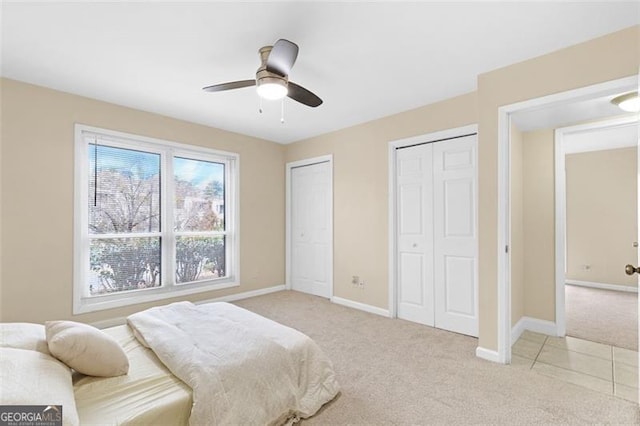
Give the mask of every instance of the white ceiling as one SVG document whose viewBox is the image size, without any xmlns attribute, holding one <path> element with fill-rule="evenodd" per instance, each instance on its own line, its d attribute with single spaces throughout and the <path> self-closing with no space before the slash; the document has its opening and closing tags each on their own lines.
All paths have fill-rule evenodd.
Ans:
<svg viewBox="0 0 640 426">
<path fill-rule="evenodd" d="M 1 76 L 283 143 L 292 142 L 417 107 L 476 90 L 476 75 L 640 23 L 637 2 L 425 2 L 253 2 L 239 3 L 223 2 L 177 3 L 158 2 L 62 3 L 48 1 L 43 3 L 2 2 Z M 289 100 L 285 103 L 285 124 L 280 123 L 280 102 L 265 103 L 265 114 L 258 114 L 258 99 L 252 87 L 223 93 L 202 93 L 201 87 L 222 82 L 253 78 L 259 63 L 258 48 L 276 41 L 284 37 L 300 45 L 298 60 L 290 75 L 291 80 L 317 93 L 325 102 L 319 108 L 310 108 Z"/>
</svg>

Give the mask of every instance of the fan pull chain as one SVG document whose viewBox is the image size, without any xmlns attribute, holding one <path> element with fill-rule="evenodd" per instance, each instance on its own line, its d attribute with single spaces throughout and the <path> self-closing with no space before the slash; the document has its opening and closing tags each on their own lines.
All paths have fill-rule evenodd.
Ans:
<svg viewBox="0 0 640 426">
<path fill-rule="evenodd" d="M 259 96 L 259 113 L 261 114 L 263 113 L 262 102 L 262 98 L 263 97 Z"/>
<path fill-rule="evenodd" d="M 282 98 L 281 109 L 281 121 L 280 119 L 281 124 L 284 124 L 285 121 L 284 116 L 284 98 Z"/>
</svg>

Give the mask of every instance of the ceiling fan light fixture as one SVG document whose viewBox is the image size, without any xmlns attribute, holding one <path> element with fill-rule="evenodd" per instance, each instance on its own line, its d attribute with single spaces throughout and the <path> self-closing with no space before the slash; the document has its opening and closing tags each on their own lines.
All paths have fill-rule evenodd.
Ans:
<svg viewBox="0 0 640 426">
<path fill-rule="evenodd" d="M 271 100 L 278 100 L 283 98 L 288 95 L 288 90 L 286 82 L 284 79 L 269 77 L 265 77 L 257 80 L 257 92 L 260 97 L 264 99 Z"/>
<path fill-rule="evenodd" d="M 638 96 L 638 92 L 631 92 L 616 97 L 611 100 L 612 103 L 617 106 L 621 109 L 628 112 L 640 112 L 640 97 Z"/>
</svg>

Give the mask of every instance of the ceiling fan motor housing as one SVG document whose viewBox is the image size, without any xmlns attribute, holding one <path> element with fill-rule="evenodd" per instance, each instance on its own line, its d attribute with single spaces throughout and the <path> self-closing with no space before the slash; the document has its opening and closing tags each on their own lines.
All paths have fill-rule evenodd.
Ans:
<svg viewBox="0 0 640 426">
<path fill-rule="evenodd" d="M 261 48 L 260 47 L 259 52 L 261 60 L 261 65 L 258 69 L 256 73 L 256 82 L 258 86 L 265 84 L 277 84 L 282 86 L 287 87 L 288 80 L 288 76 L 282 76 L 276 73 L 271 72 L 267 70 L 267 61 L 270 53 L 273 47 L 271 46 L 265 46 Z"/>
<path fill-rule="evenodd" d="M 256 81 L 258 86 L 264 84 L 277 84 L 282 85 L 286 87 L 288 82 L 288 78 L 279 76 L 279 75 L 271 73 L 265 70 L 261 70 L 256 73 Z"/>
</svg>

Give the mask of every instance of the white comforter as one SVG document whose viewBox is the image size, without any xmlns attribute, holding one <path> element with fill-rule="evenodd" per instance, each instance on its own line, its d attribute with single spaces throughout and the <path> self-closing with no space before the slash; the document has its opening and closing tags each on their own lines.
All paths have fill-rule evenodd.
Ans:
<svg viewBox="0 0 640 426">
<path fill-rule="evenodd" d="M 190 425 L 280 424 L 311 416 L 325 403 L 333 399 L 339 390 L 331 362 L 310 338 L 299 332 L 228 303 L 215 303 L 196 305 L 189 302 L 181 302 L 146 310 L 128 317 L 128 323 L 142 344 L 152 349 L 161 361 L 179 378 L 193 389 L 193 405 L 190 420 Z"/>
</svg>

